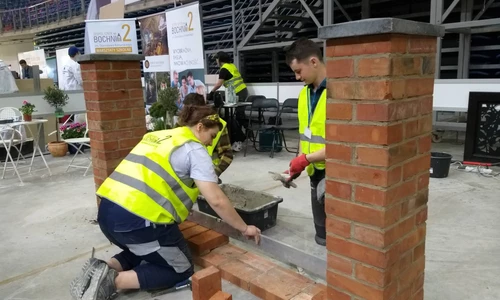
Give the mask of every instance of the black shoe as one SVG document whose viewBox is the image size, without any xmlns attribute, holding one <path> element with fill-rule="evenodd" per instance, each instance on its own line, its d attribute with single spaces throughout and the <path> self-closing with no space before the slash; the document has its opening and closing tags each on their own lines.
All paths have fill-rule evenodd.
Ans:
<svg viewBox="0 0 500 300">
<path fill-rule="evenodd" d="M 326 246 L 326 239 L 320 237 L 316 235 L 315 237 L 315 241 L 318 245 L 322 246 Z"/>
</svg>

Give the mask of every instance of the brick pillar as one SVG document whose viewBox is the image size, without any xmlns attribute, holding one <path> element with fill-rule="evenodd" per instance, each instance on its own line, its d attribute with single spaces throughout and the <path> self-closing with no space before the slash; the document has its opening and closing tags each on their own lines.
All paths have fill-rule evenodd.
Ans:
<svg viewBox="0 0 500 300">
<path fill-rule="evenodd" d="M 327 142 L 327 195 L 326 200 L 328 265 L 327 269 L 328 299 L 342 300 L 381 299 L 423 299 L 423 288 L 425 259 L 424 255 L 427 211 L 432 121 L 432 101 L 435 65 L 436 37 L 444 34 L 442 27 L 410 21 L 389 18 L 385 19 L 370 19 L 324 27 L 319 30 L 320 38 L 326 39 L 326 56 L 328 83 L 328 94 L 326 136 Z"/>
<path fill-rule="evenodd" d="M 113 171 L 120 162 L 141 139 L 146 132 L 144 99 L 141 78 L 140 61 L 144 59 L 143 55 L 125 54 L 90 54 L 80 56 L 78 60 L 81 66 L 85 101 L 86 105 L 89 131 L 91 142 L 91 149 L 94 179 L 97 189 L 102 183 Z M 96 203 L 99 207 L 99 198 Z"/>
</svg>

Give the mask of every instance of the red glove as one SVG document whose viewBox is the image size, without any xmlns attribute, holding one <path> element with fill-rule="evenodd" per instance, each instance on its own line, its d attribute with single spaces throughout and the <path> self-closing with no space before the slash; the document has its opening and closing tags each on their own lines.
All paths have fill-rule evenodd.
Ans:
<svg viewBox="0 0 500 300">
<path fill-rule="evenodd" d="M 306 154 L 303 154 L 293 159 L 290 163 L 289 173 L 290 175 L 290 180 L 292 180 L 300 176 L 301 172 L 305 170 L 305 168 L 311 163 L 306 159 Z"/>
</svg>

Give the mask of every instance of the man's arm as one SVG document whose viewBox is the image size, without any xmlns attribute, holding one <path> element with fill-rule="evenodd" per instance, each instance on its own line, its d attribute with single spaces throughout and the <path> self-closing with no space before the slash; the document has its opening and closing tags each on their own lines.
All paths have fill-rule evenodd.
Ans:
<svg viewBox="0 0 500 300">
<path fill-rule="evenodd" d="M 216 83 L 211 92 L 215 92 L 216 91 L 223 85 L 224 81 L 223 79 L 218 79 L 217 83 Z"/>
<path fill-rule="evenodd" d="M 231 74 L 226 68 L 222 68 L 219 74 L 219 77 L 217 82 L 211 92 L 215 92 L 216 91 L 223 85 L 225 81 L 231 79 L 232 75 Z"/>
<path fill-rule="evenodd" d="M 227 127 L 226 126 L 223 130 L 218 143 L 217 146 L 217 150 L 220 160 L 219 164 L 215 167 L 215 169 L 217 176 L 220 176 L 229 166 L 232 162 L 233 158 L 233 154 L 231 146 Z"/>
<path fill-rule="evenodd" d="M 311 163 L 321 162 L 326 160 L 326 147 L 318 151 L 306 155 L 306 159 Z"/>
<path fill-rule="evenodd" d="M 80 87 L 81 86 L 83 89 L 83 82 L 81 72 L 81 68 L 79 64 L 78 64 L 75 69 L 74 72 L 74 77 Z"/>
</svg>

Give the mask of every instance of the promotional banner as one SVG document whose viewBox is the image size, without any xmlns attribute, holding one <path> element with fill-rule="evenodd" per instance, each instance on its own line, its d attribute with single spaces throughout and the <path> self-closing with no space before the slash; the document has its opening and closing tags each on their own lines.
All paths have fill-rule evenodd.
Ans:
<svg viewBox="0 0 500 300">
<path fill-rule="evenodd" d="M 85 54 L 96 53 L 121 53 L 138 54 L 138 44 L 137 40 L 135 19 L 123 19 L 119 20 L 86 20 L 85 31 Z"/>
<path fill-rule="evenodd" d="M 146 103 L 151 104 L 157 101 L 157 97 L 158 91 L 165 88 L 170 85 L 170 68 L 169 51 L 167 35 L 166 15 L 163 11 L 162 13 L 147 16 L 139 19 L 142 47 L 143 53 L 145 56 L 143 63 L 144 78 L 146 90 Z"/>
<path fill-rule="evenodd" d="M 39 49 L 39 50 L 30 51 L 21 53 L 18 53 L 18 60 L 24 60 L 28 63 L 26 64 L 30 66 L 38 65 L 41 72 L 40 74 L 40 78 L 48 78 L 47 73 L 47 65 L 46 60 L 45 53 L 43 49 Z M 20 70 L 20 76 L 22 76 L 22 70 Z"/>
<path fill-rule="evenodd" d="M 185 5 L 166 11 L 166 16 L 168 36 L 170 62 L 170 66 L 172 77 L 172 86 L 177 86 L 180 91 L 179 107 L 182 107 L 185 96 L 190 93 L 198 93 L 206 97 L 207 90 L 204 82 L 205 80 L 204 57 L 203 46 L 202 29 L 199 3 L 197 2 L 191 4 Z"/>
</svg>

